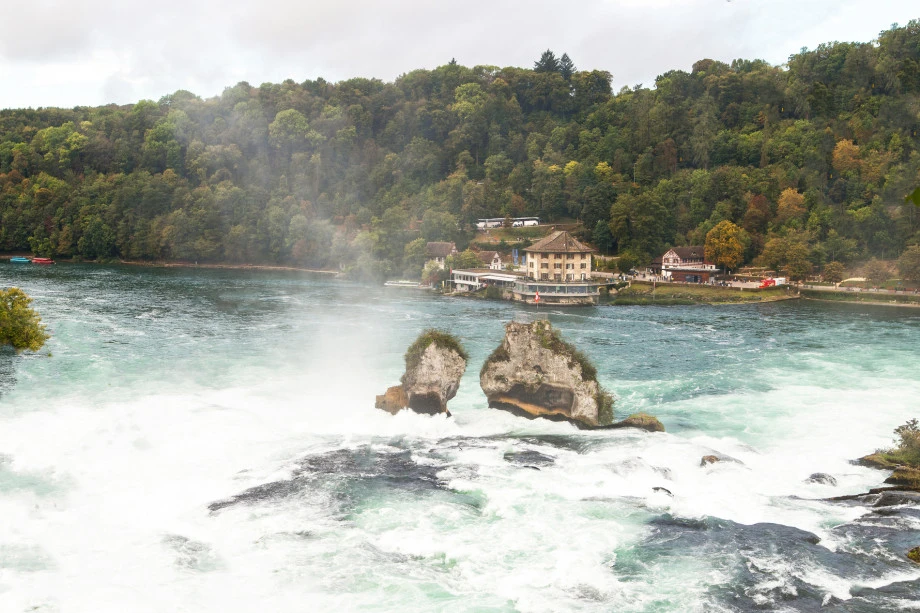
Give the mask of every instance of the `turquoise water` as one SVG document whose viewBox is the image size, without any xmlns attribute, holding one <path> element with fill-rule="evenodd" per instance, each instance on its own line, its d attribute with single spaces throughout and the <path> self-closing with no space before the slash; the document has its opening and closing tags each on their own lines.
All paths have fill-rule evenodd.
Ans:
<svg viewBox="0 0 920 613">
<path fill-rule="evenodd" d="M 880 486 L 885 473 L 851 465 L 849 460 L 891 443 L 893 428 L 916 415 L 920 382 L 920 311 L 797 302 L 718 307 L 603 307 L 565 311 L 433 296 L 412 290 L 369 287 L 294 273 L 60 265 L 0 269 L 0 284 L 20 286 L 31 295 L 54 337 L 40 355 L 0 353 L 0 598 L 1 611 L 627 611 L 812 610 L 879 611 L 909 609 L 920 596 L 920 570 L 905 560 L 901 550 L 920 526 L 915 510 L 878 518 L 868 506 L 821 500 Z M 669 432 L 581 432 L 562 422 L 530 421 L 488 408 L 478 385 L 479 366 L 502 338 L 504 322 L 544 317 L 594 360 L 621 417 L 641 410 L 657 414 Z M 446 328 L 462 339 L 472 358 L 448 419 L 407 413 L 391 416 L 373 408 L 374 396 L 399 381 L 404 349 L 423 328 Z M 712 452 L 739 460 L 701 468 L 700 457 Z M 837 486 L 804 482 L 815 471 L 834 475 Z"/>
</svg>

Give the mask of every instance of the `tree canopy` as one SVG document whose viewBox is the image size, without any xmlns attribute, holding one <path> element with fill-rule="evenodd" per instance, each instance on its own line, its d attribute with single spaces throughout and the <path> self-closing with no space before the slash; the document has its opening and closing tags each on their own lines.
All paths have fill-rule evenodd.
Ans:
<svg viewBox="0 0 920 613">
<path fill-rule="evenodd" d="M 10 346 L 18 351 L 26 349 L 33 351 L 38 351 L 49 337 L 39 315 L 31 307 L 32 299 L 19 288 L 12 287 L 7 289 L 0 289 L 0 346 Z"/>
<path fill-rule="evenodd" d="M 405 246 L 419 238 L 453 241 L 465 249 L 479 217 L 529 216 L 582 222 L 586 241 L 596 237 L 605 250 L 643 264 L 673 245 L 702 244 L 712 229 L 727 221 L 744 230 L 741 263 L 755 261 L 772 239 L 785 240 L 812 267 L 873 257 L 893 259 L 920 240 L 920 210 L 909 197 L 920 175 L 920 21 L 912 21 L 865 43 L 831 43 L 797 53 L 781 68 L 759 60 L 698 60 L 689 72 L 675 69 L 658 76 L 653 86 L 611 90 L 611 75 L 603 70 L 577 69 L 571 57 L 546 50 L 532 68 L 448 65 L 406 73 L 393 82 L 357 78 L 331 83 L 322 79 L 253 85 L 243 81 L 206 100 L 186 90 L 124 106 L 0 110 L 0 251 L 32 250 L 41 255 L 95 259 L 223 261 L 343 268 L 359 276 L 376 277 L 419 267 L 418 249 Z"/>
</svg>

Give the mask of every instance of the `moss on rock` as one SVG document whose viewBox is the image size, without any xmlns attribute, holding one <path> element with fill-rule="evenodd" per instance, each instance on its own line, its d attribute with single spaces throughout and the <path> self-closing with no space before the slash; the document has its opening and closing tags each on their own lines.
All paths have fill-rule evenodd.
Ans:
<svg viewBox="0 0 920 613">
<path fill-rule="evenodd" d="M 457 338 L 450 334 L 434 328 L 430 328 L 423 331 L 415 341 L 410 345 L 405 354 L 405 361 L 407 371 L 415 369 L 418 365 L 424 352 L 430 344 L 434 344 L 439 348 L 451 350 L 455 352 L 466 362 L 468 361 L 468 355 Z"/>
<path fill-rule="evenodd" d="M 920 546 L 912 548 L 907 554 L 907 557 L 914 562 L 920 564 Z"/>
<path fill-rule="evenodd" d="M 900 466 L 894 470 L 891 476 L 885 479 L 884 483 L 914 490 L 920 491 L 920 469 L 904 466 Z"/>
</svg>

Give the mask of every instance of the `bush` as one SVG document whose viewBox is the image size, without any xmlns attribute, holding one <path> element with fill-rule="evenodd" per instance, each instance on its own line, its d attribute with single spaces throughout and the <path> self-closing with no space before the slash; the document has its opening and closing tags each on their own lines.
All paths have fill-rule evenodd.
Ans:
<svg viewBox="0 0 920 613">
<path fill-rule="evenodd" d="M 485 291 L 485 298 L 494 300 L 498 300 L 502 299 L 503 295 L 502 291 L 499 287 L 493 286 L 488 286 Z"/>
<path fill-rule="evenodd" d="M 889 452 L 889 454 L 898 457 L 902 462 L 916 466 L 920 466 L 920 425 L 916 418 L 908 421 L 903 425 L 895 429 L 897 447 Z"/>
<path fill-rule="evenodd" d="M 30 306 L 32 299 L 20 289 L 14 287 L 6 290 L 0 290 L 0 345 L 10 345 L 18 351 L 26 349 L 33 351 L 38 351 L 49 337 L 39 316 Z"/>
</svg>

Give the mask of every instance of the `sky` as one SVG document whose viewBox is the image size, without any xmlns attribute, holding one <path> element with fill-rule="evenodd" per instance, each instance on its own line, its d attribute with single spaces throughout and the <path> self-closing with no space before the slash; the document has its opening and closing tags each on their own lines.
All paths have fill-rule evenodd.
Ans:
<svg viewBox="0 0 920 613">
<path fill-rule="evenodd" d="M 697 59 L 762 59 L 779 66 L 793 53 L 831 41 L 873 41 L 882 30 L 920 17 L 917 0 L 554 0 L 467 0 L 457 3 L 434 0 L 159 0 L 150 4 L 109 0 L 28 0 L 0 0 L 0 14 L 4 23 L 0 37 L 0 108 L 125 104 L 159 98 L 182 88 L 208 98 L 243 80 L 255 85 L 292 79 L 297 82 L 320 77 L 333 82 L 354 77 L 373 77 L 388 81 L 418 68 L 430 69 L 456 59 L 460 64 L 530 67 L 545 49 L 569 54 L 578 69 L 598 69 L 612 72 L 614 90 L 639 84 L 652 86 L 657 75 L 672 69 L 689 70 Z"/>
</svg>

